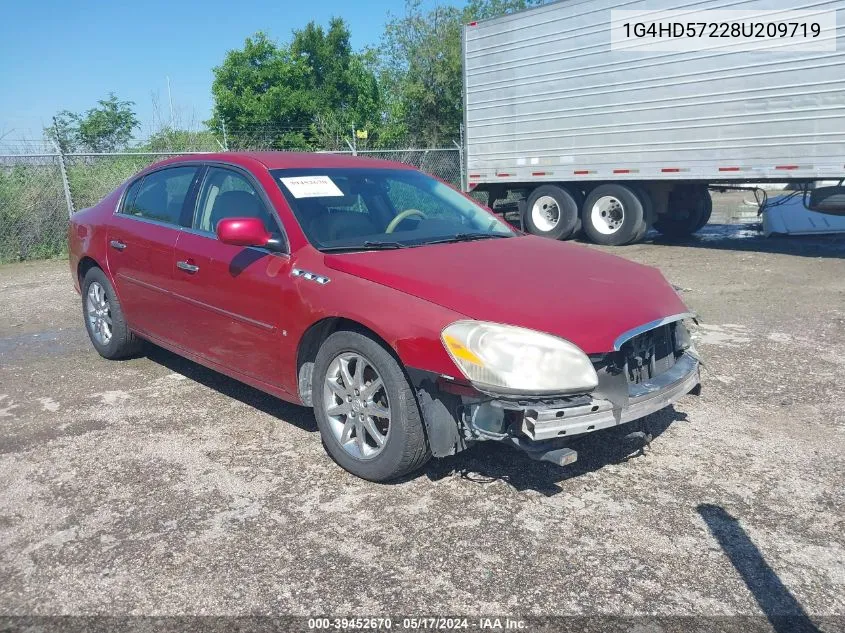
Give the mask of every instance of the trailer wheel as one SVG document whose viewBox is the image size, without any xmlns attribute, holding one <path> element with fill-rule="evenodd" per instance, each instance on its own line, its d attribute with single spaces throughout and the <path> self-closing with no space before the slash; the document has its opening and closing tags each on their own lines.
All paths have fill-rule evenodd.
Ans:
<svg viewBox="0 0 845 633">
<path fill-rule="evenodd" d="M 704 185 L 700 195 L 703 197 L 704 201 L 705 210 L 695 230 L 697 231 L 705 226 L 709 221 L 711 217 L 713 208 L 712 198 L 709 189 Z"/>
<path fill-rule="evenodd" d="M 591 191 L 584 201 L 581 214 L 583 229 L 588 238 L 596 244 L 609 245 L 624 245 L 639 239 L 645 231 L 645 211 L 643 202 L 632 188 L 619 184 L 605 184 L 597 187 Z"/>
<path fill-rule="evenodd" d="M 651 196 L 645 187 L 632 185 L 631 188 L 636 194 L 641 202 L 643 207 L 643 214 L 644 220 L 640 228 L 631 243 L 635 243 L 640 241 L 644 237 L 648 230 L 649 226 L 653 225 L 655 218 L 654 204 Z"/>
<path fill-rule="evenodd" d="M 524 225 L 527 231 L 534 235 L 556 239 L 565 239 L 571 236 L 575 229 L 578 218 L 578 204 L 574 196 L 564 188 L 554 185 L 542 185 L 532 191 L 526 202 L 524 216 Z"/>
<path fill-rule="evenodd" d="M 679 187 L 670 192 L 667 212 L 661 215 L 655 223 L 653 227 L 667 237 L 678 238 L 689 236 L 706 224 L 712 212 L 712 200 L 706 187 L 697 185 Z"/>
</svg>

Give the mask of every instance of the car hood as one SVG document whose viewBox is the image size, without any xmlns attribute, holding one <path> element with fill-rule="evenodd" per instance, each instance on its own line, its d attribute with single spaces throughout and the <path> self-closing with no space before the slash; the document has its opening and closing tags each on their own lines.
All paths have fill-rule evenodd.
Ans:
<svg viewBox="0 0 845 633">
<path fill-rule="evenodd" d="M 325 255 L 325 263 L 330 268 L 375 282 L 435 303 L 473 319 L 516 325 L 553 334 L 573 342 L 588 354 L 610 351 L 617 336 L 644 324 L 688 311 L 682 300 L 658 270 L 586 247 L 532 236 L 433 245 L 397 250 Z"/>
</svg>

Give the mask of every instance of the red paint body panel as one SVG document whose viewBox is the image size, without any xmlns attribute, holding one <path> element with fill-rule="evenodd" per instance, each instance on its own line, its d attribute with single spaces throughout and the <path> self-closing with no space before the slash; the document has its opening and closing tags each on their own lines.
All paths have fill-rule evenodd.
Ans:
<svg viewBox="0 0 845 633">
<path fill-rule="evenodd" d="M 223 243 L 211 235 L 114 214 L 125 184 L 93 208 L 74 214 L 69 227 L 70 264 L 75 278 L 82 258 L 91 257 L 112 279 L 131 327 L 146 337 L 192 359 L 286 399 L 299 402 L 297 364 L 300 341 L 312 326 L 328 318 L 344 318 L 371 330 L 391 347 L 405 365 L 459 378 L 461 374 L 439 341 L 442 328 L 458 319 L 472 318 L 516 325 L 556 334 L 577 344 L 588 353 L 608 352 L 619 334 L 661 317 L 688 312 L 682 301 L 657 270 L 584 247 L 528 236 L 384 251 L 326 255 L 311 247 L 268 169 L 319 167 L 367 167 L 411 170 L 407 165 L 335 155 L 257 152 L 196 155 L 173 158 L 150 167 L 187 162 L 229 163 L 251 172 L 282 222 L 291 253 L 287 254 Z M 326 285 L 291 273 L 295 267 L 331 279 Z M 193 273 L 176 267 L 179 261 L 198 267 Z M 112 239 L 127 244 L 122 251 L 108 245 Z"/>
<path fill-rule="evenodd" d="M 106 260 L 113 284 L 120 298 L 128 324 L 131 328 L 148 332 L 160 332 L 163 339 L 179 342 L 172 334 L 180 319 L 176 311 L 179 307 L 172 295 L 174 279 L 173 274 L 174 251 L 179 231 L 169 226 L 140 220 L 132 217 L 115 214 L 109 219 L 106 232 Z M 112 240 L 125 246 L 124 250 L 118 250 L 111 245 Z"/>
<path fill-rule="evenodd" d="M 175 341 L 199 355 L 220 364 L 227 364 L 237 371 L 278 385 L 280 381 L 280 346 L 282 315 L 288 302 L 284 300 L 292 284 L 289 256 L 268 253 L 264 250 L 224 244 L 212 236 L 183 231 L 178 233 L 174 262 L 184 261 L 197 267 L 196 272 L 189 272 L 174 266 L 174 308 L 179 316 L 173 332 Z"/>
<path fill-rule="evenodd" d="M 216 233 L 217 239 L 226 244 L 238 246 L 262 246 L 266 245 L 272 236 L 267 232 L 261 219 L 255 218 L 226 218 L 219 222 L 216 229 Z"/>
<path fill-rule="evenodd" d="M 79 291 L 79 283 L 78 272 L 81 259 L 86 256 L 93 259 L 109 274 L 106 249 L 108 225 L 125 186 L 122 185 L 93 207 L 81 210 L 75 213 L 69 222 L 68 229 L 69 262 L 75 289 Z"/>
<path fill-rule="evenodd" d="M 571 341 L 588 353 L 611 352 L 616 337 L 632 328 L 663 317 L 688 311 L 678 295 L 658 270 L 582 246 L 531 236 L 517 238 L 437 245 L 411 249 L 330 256 L 326 258 L 328 267 L 371 280 L 450 308 L 471 318 L 521 326 L 554 334 Z"/>
</svg>

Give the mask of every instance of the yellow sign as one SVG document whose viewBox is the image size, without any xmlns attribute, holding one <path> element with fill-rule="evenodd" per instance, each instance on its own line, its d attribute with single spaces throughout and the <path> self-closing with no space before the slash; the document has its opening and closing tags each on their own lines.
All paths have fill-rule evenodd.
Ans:
<svg viewBox="0 0 845 633">
<path fill-rule="evenodd" d="M 367 139 L 368 137 L 368 131 L 366 130 L 356 130 L 356 138 L 361 139 Z"/>
</svg>

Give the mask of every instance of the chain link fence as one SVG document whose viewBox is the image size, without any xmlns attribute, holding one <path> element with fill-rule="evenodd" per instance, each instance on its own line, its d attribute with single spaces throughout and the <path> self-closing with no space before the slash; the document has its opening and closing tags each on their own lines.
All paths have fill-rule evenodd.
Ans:
<svg viewBox="0 0 845 633">
<path fill-rule="evenodd" d="M 68 209 L 64 192 L 58 155 L 11 157 L 0 156 L 0 263 L 30 259 L 47 258 L 61 253 L 65 250 Z"/>
<path fill-rule="evenodd" d="M 166 153 L 125 152 L 109 154 L 0 154 L 0 263 L 61 256 L 66 253 L 66 234 L 69 209 L 80 210 L 95 204 L 129 177 L 150 164 L 178 154 L 174 152 Z M 440 149 L 410 149 L 362 150 L 354 153 L 360 157 L 375 158 L 412 165 L 460 188 L 463 181 L 461 151 L 455 147 Z M 63 167 L 68 180 L 67 196 L 64 188 L 62 172 Z M 353 151 L 325 152 L 352 155 Z"/>
<path fill-rule="evenodd" d="M 462 168 L 462 156 L 458 148 L 449 148 L 447 149 L 421 149 L 359 150 L 354 154 L 363 158 L 379 159 L 411 165 L 457 187 L 461 187 L 463 183 Z M 328 153 L 351 155 L 352 151 L 336 151 Z"/>
</svg>

